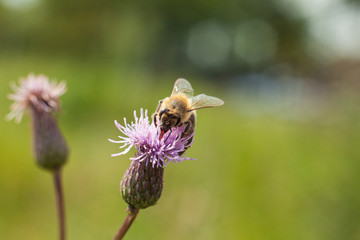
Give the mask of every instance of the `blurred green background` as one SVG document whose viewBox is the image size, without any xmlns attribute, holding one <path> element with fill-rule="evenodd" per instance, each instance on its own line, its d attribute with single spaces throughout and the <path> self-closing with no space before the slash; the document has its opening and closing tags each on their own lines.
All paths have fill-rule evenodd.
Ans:
<svg viewBox="0 0 360 240">
<path fill-rule="evenodd" d="M 170 95 L 176 78 L 183 77 L 191 82 L 196 94 L 203 93 L 219 97 L 226 102 L 221 108 L 199 110 L 195 142 L 186 155 L 198 159 L 166 167 L 163 194 L 156 206 L 141 211 L 127 235 L 126 239 L 158 239 L 335 240 L 360 239 L 360 140 L 360 18 L 360 1 L 325 0 L 321 1 L 281 0 L 168 1 L 62 0 L 0 0 L 0 116 L 6 117 L 11 103 L 7 96 L 11 91 L 9 84 L 30 73 L 44 74 L 53 79 L 66 80 L 69 91 L 61 98 L 63 110 L 58 116 L 58 121 L 71 149 L 71 156 L 63 172 L 66 203 L 68 239 L 112 239 L 126 215 L 126 206 L 119 192 L 119 183 L 133 153 L 111 159 L 110 154 L 118 152 L 118 145 L 107 142 L 108 137 L 114 139 L 120 134 L 112 121 L 124 118 L 133 119 L 133 111 L 145 108 L 154 111 L 158 100 Z M 51 175 L 36 166 L 32 157 L 30 117 L 26 115 L 20 124 L 0 120 L 0 239 L 26 239 L 30 240 L 57 239 L 56 211 Z"/>
</svg>

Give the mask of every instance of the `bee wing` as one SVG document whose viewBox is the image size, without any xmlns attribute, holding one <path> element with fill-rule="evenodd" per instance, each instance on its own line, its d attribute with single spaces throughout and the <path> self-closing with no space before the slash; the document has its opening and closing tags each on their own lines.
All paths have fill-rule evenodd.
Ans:
<svg viewBox="0 0 360 240">
<path fill-rule="evenodd" d="M 194 92 L 192 88 L 190 83 L 185 79 L 181 78 L 180 78 L 178 79 L 177 79 L 174 85 L 174 87 L 171 95 L 173 95 L 181 93 L 185 94 L 188 97 L 192 97 Z"/>
<path fill-rule="evenodd" d="M 218 98 L 210 96 L 208 96 L 204 94 L 201 94 L 191 98 L 192 102 L 192 106 L 191 110 L 195 110 L 203 108 L 208 108 L 220 106 L 224 104 L 224 101 Z"/>
</svg>

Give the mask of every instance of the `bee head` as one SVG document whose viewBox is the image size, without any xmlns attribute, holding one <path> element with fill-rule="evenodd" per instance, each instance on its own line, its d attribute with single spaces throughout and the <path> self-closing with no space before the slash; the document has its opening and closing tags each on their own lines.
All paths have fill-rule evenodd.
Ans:
<svg viewBox="0 0 360 240">
<path fill-rule="evenodd" d="M 162 110 L 161 110 L 159 114 L 160 124 L 160 128 L 165 132 L 174 127 L 178 126 L 180 124 L 181 120 L 180 114 L 170 110 L 171 109 L 166 108 Z"/>
</svg>

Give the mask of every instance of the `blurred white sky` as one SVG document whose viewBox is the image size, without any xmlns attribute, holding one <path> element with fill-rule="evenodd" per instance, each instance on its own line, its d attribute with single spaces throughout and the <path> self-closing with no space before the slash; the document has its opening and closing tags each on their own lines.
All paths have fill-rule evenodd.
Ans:
<svg viewBox="0 0 360 240">
<path fill-rule="evenodd" d="M 278 0 L 279 7 L 284 8 L 288 11 L 290 15 L 307 19 L 310 25 L 309 29 L 310 37 L 308 42 L 309 52 L 314 54 L 319 58 L 325 60 L 329 60 L 340 57 L 340 58 L 347 57 L 360 59 L 360 8 L 351 7 L 343 3 L 345 1 L 337 0 Z"/>
</svg>

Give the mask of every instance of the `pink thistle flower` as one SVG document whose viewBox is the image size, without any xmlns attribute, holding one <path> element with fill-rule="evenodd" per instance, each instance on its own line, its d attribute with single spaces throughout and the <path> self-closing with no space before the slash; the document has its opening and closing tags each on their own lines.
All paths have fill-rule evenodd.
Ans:
<svg viewBox="0 0 360 240">
<path fill-rule="evenodd" d="M 156 127 L 154 123 L 150 124 L 146 109 L 145 112 L 141 108 L 139 119 L 136 115 L 136 110 L 134 113 L 135 122 L 127 123 L 126 118 L 124 118 L 124 125 L 119 124 L 115 119 L 115 126 L 127 137 L 119 136 L 121 140 L 117 141 L 109 139 L 110 142 L 124 144 L 119 148 L 124 148 L 126 149 L 119 153 L 112 154 L 113 157 L 125 154 L 130 151 L 131 147 L 135 147 L 138 151 L 135 158 L 129 158 L 134 161 L 145 162 L 146 164 L 150 164 L 154 167 L 165 167 L 168 162 L 178 163 L 184 160 L 194 160 L 192 159 L 181 155 L 189 147 L 190 147 L 193 141 L 189 143 L 189 139 L 193 138 L 193 134 L 189 136 L 182 138 L 182 134 L 185 128 L 185 126 L 174 128 L 167 132 L 161 137 L 161 129 Z"/>
<path fill-rule="evenodd" d="M 66 92 L 66 83 L 61 81 L 58 85 L 54 80 L 50 82 L 48 77 L 41 75 L 36 76 L 30 73 L 27 78 L 20 79 L 18 87 L 14 82 L 11 86 L 15 92 L 9 95 L 9 99 L 14 100 L 14 102 L 11 106 L 11 111 L 6 118 L 10 120 L 15 119 L 16 122 L 20 122 L 25 111 L 29 109 L 32 117 L 33 133 L 33 146 L 35 159 L 39 166 L 52 171 L 57 171 L 66 163 L 68 154 L 68 148 L 65 140 L 58 127 L 56 120 L 53 115 L 53 112 L 60 110 L 59 97 Z"/>
<path fill-rule="evenodd" d="M 19 80 L 19 87 L 14 83 L 10 84 L 15 93 L 9 94 L 8 98 L 15 102 L 11 105 L 11 112 L 7 115 L 7 119 L 10 120 L 15 119 L 16 122 L 20 122 L 25 111 L 28 107 L 32 107 L 39 112 L 46 112 L 50 113 L 59 109 L 59 97 L 66 92 L 66 84 L 64 81 L 57 84 L 56 81 L 49 81 L 49 78 L 43 75 L 39 75 L 29 74 L 27 78 L 23 78 Z"/>
</svg>

